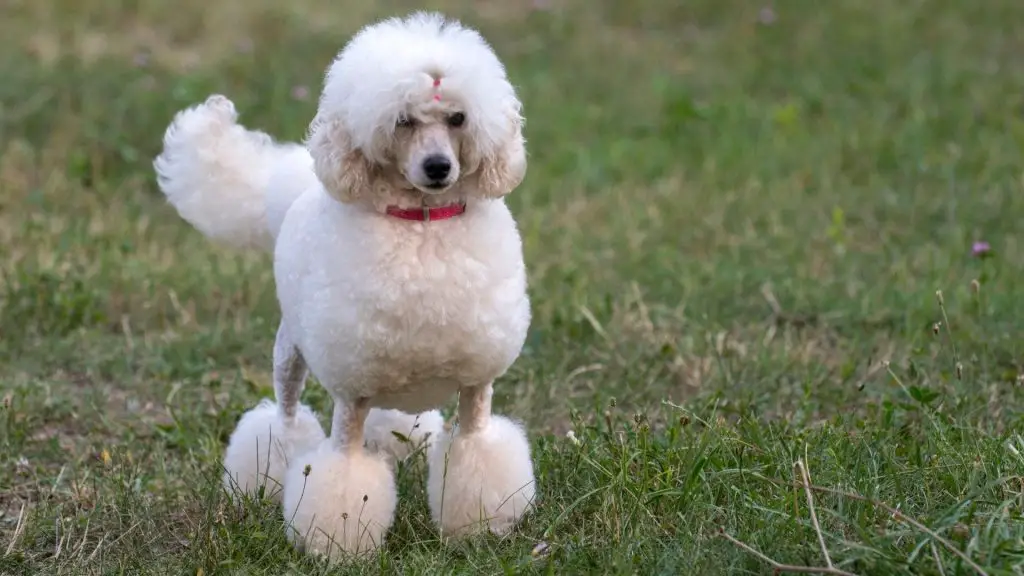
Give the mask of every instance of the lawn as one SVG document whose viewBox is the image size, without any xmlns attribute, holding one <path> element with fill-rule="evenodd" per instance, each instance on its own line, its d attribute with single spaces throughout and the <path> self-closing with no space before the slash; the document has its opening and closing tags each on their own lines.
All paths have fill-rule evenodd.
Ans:
<svg viewBox="0 0 1024 576">
<path fill-rule="evenodd" d="M 1024 43 L 1021 1 L 745 0 L 430 0 L 292 0 L 0 0 L 0 574 L 771 574 L 781 564 L 835 574 L 1024 574 Z M 496 388 L 495 408 L 527 423 L 538 473 L 538 510 L 511 536 L 442 542 L 429 520 L 421 456 L 397 467 L 401 504 L 383 552 L 373 559 L 335 567 L 296 553 L 285 539 L 280 509 L 260 500 L 234 505 L 220 489 L 220 455 L 238 416 L 271 393 L 270 357 L 278 316 L 269 257 L 213 246 L 176 216 L 155 187 L 151 163 L 172 113 L 218 91 L 234 99 L 245 123 L 285 139 L 301 139 L 313 113 L 323 70 L 351 33 L 375 18 L 426 6 L 463 18 L 490 38 L 524 101 L 531 162 L 525 183 L 507 199 L 522 228 L 535 315 L 527 347 Z M 330 413 L 330 399 L 314 384 L 304 398 L 322 414 Z"/>
</svg>

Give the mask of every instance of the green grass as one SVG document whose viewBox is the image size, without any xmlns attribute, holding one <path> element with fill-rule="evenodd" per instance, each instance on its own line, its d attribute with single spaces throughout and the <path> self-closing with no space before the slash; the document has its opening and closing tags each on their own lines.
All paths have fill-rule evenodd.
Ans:
<svg viewBox="0 0 1024 576">
<path fill-rule="evenodd" d="M 823 540 L 836 567 L 858 574 L 1021 574 L 1024 570 L 1024 236 L 1024 48 L 1021 1 L 776 0 L 772 22 L 755 1 L 552 0 L 538 8 L 525 0 L 432 1 L 425 4 L 464 18 L 491 39 L 524 99 L 531 163 L 527 180 L 509 199 L 524 236 L 536 317 L 524 354 L 496 388 L 495 407 L 528 423 L 540 486 L 537 512 L 512 536 L 442 543 L 429 522 L 422 458 L 399 467 L 400 509 L 383 552 L 373 560 L 335 568 L 295 552 L 285 539 L 280 510 L 262 501 L 233 506 L 219 488 L 219 456 L 238 416 L 270 392 L 270 354 L 278 314 L 269 257 L 215 248 L 178 218 L 156 189 L 150 164 L 172 113 L 218 90 L 234 99 L 246 123 L 289 139 L 301 138 L 313 112 L 322 70 L 351 33 L 374 18 L 422 6 L 406 1 L 13 0 L 3 3 L 0 36 L 0 574 L 532 574 L 767 574 L 773 568 L 720 532 L 789 565 L 826 566 L 795 464 L 804 461 L 815 485 L 871 500 L 816 489 L 814 504 Z M 324 414 L 330 399 L 314 384 L 305 399 Z M 974 241 L 991 243 L 987 259 L 971 255 Z"/>
</svg>

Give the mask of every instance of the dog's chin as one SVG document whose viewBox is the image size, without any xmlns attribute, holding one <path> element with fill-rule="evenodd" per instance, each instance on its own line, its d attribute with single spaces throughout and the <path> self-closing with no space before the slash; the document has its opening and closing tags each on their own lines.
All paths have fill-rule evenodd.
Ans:
<svg viewBox="0 0 1024 576">
<path fill-rule="evenodd" d="M 431 196 L 443 194 L 449 190 L 452 186 L 453 182 L 438 183 L 430 182 L 432 183 L 423 184 L 411 183 L 414 189 L 426 195 L 431 195 Z"/>
</svg>

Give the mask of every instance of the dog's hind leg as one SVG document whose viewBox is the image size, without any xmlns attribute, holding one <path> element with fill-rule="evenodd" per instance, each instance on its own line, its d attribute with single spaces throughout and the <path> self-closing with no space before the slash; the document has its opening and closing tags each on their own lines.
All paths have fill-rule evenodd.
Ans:
<svg viewBox="0 0 1024 576">
<path fill-rule="evenodd" d="M 291 523 L 287 535 L 299 548 L 335 559 L 346 555 L 372 551 L 383 544 L 384 537 L 392 522 L 397 502 L 397 494 L 392 470 L 383 456 L 367 451 L 364 446 L 364 427 L 369 411 L 367 399 L 350 401 L 336 397 L 330 438 L 324 440 L 316 450 L 296 459 L 286 472 L 283 502 L 285 520 Z"/>
<path fill-rule="evenodd" d="M 257 406 L 243 415 L 231 436 L 224 457 L 224 485 L 232 492 L 239 491 L 259 494 L 261 487 L 266 495 L 279 502 L 287 466 L 296 456 L 314 449 L 326 436 L 314 413 L 307 407 L 298 403 L 308 371 L 302 356 L 289 339 L 286 327 L 283 322 L 279 328 L 275 345 L 273 377 L 277 404 L 265 399 Z"/>
<path fill-rule="evenodd" d="M 286 324 L 282 321 L 279 327 L 275 341 L 273 353 L 273 382 L 276 400 L 280 411 L 286 421 L 295 419 L 299 402 L 308 374 L 308 368 L 302 355 L 289 336 Z"/>
<path fill-rule="evenodd" d="M 452 434 L 444 434 L 431 448 L 428 458 L 428 500 L 434 521 L 439 524 L 445 535 L 462 536 L 489 530 L 497 534 L 507 533 L 532 507 L 535 493 L 535 482 L 529 444 L 522 428 L 511 420 L 491 413 L 492 384 L 460 389 L 459 406 L 459 422 Z"/>
</svg>

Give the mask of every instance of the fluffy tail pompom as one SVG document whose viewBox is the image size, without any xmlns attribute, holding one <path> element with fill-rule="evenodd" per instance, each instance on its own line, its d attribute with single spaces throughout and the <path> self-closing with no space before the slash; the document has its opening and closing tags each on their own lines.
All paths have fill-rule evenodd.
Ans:
<svg viewBox="0 0 1024 576">
<path fill-rule="evenodd" d="M 204 103 L 179 112 L 165 133 L 163 152 L 153 161 L 159 187 L 181 217 L 209 238 L 239 248 L 271 249 L 285 211 L 306 187 L 315 183 L 311 157 L 305 147 L 295 144 L 280 144 L 264 133 L 247 129 L 236 122 L 237 113 L 232 102 L 222 95 L 212 95 Z"/>
</svg>

